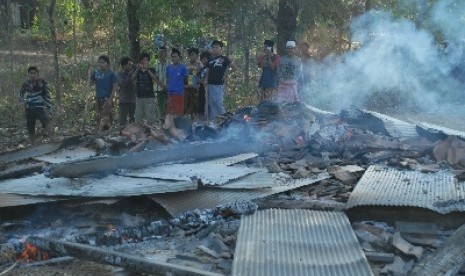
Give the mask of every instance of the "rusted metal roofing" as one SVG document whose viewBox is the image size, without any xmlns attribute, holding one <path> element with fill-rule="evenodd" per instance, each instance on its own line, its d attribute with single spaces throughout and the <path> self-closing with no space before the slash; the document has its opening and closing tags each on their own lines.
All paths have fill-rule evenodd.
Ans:
<svg viewBox="0 0 465 276">
<path fill-rule="evenodd" d="M 96 151 L 88 148 L 82 147 L 77 147 L 73 148 L 69 148 L 63 149 L 53 153 L 36 157 L 34 159 L 45 162 L 55 164 L 63 163 L 68 162 L 79 161 L 89 159 L 96 155 Z"/>
<path fill-rule="evenodd" d="M 456 136 L 465 139 L 465 132 L 460 131 L 432 124 L 424 122 L 416 122 L 417 126 L 427 131 L 438 133 L 438 132 L 443 133 L 447 135 Z"/>
<path fill-rule="evenodd" d="M 414 137 L 418 136 L 416 129 L 416 125 L 411 123 L 406 122 L 389 116 L 387 115 L 368 110 L 362 110 L 362 111 L 375 117 L 383 121 L 385 127 L 389 134 L 393 137 L 401 138 L 404 137 Z"/>
<path fill-rule="evenodd" d="M 187 211 L 197 209 L 210 209 L 220 205 L 227 205 L 242 201 L 250 201 L 259 198 L 313 184 L 330 177 L 328 173 L 324 172 L 313 177 L 294 180 L 290 180 L 285 183 L 279 183 L 275 182 L 274 187 L 266 189 L 252 190 L 240 190 L 213 188 L 203 189 L 198 190 L 149 196 L 151 199 L 157 202 L 161 205 L 174 217 L 179 215 Z"/>
<path fill-rule="evenodd" d="M 65 196 L 105 197 L 112 197 L 151 194 L 191 190 L 197 189 L 197 184 L 191 181 L 172 181 L 114 176 L 110 176 L 100 179 L 89 179 L 48 178 L 43 175 L 38 175 L 30 177 L 17 179 L 4 180 L 0 182 L 0 193 L 8 193 L 28 195 Z"/>
<path fill-rule="evenodd" d="M 382 206 L 407 206 L 427 208 L 443 214 L 455 211 L 465 211 L 465 183 L 458 181 L 451 172 L 446 171 L 442 171 L 435 173 L 424 173 L 417 171 L 400 171 L 393 168 L 378 166 L 370 166 L 360 180 L 351 194 L 347 204 L 347 208 L 359 206 L 375 205 Z"/>
<path fill-rule="evenodd" d="M 269 209 L 260 211 L 252 215 L 242 217 L 237 239 L 232 270 L 232 275 L 243 276 L 262 276 L 325 275 L 329 276 L 338 275 L 373 275 L 369 265 L 347 218 L 344 213 L 296 209 L 292 210 Z"/>
</svg>

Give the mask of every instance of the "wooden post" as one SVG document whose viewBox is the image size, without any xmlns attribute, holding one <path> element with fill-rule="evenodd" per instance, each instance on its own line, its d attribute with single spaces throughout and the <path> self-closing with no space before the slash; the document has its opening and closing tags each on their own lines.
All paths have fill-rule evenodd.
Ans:
<svg viewBox="0 0 465 276">
<path fill-rule="evenodd" d="M 41 237 L 31 236 L 26 240 L 33 245 L 43 250 L 47 250 L 57 254 L 71 256 L 79 259 L 121 267 L 134 272 L 151 274 L 152 275 L 164 275 L 171 273 L 170 275 L 189 276 L 217 276 L 222 275 L 215 273 L 163 262 L 145 259 L 140 257 L 88 245 L 63 241 L 54 240 Z"/>
</svg>

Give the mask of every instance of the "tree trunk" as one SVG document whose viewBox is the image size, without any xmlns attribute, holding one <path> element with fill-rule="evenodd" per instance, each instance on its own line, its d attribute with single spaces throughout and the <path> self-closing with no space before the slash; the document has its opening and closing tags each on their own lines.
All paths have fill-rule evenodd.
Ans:
<svg viewBox="0 0 465 276">
<path fill-rule="evenodd" d="M 73 15 L 72 28 L 73 46 L 73 58 L 74 64 L 77 64 L 77 36 L 76 32 L 77 32 L 76 28 L 77 22 L 77 0 L 74 0 L 73 3 L 73 10 L 72 17 Z"/>
<path fill-rule="evenodd" d="M 140 22 L 137 16 L 137 10 L 140 4 L 138 0 L 127 0 L 127 8 L 128 30 L 128 36 L 130 43 L 130 54 L 133 59 L 137 61 L 140 51 L 140 42 L 138 38 L 140 27 Z"/>
<path fill-rule="evenodd" d="M 56 5 L 56 0 L 51 0 L 49 10 L 49 21 L 51 34 L 52 44 L 52 48 L 54 60 L 54 64 L 56 83 L 56 104 L 59 108 L 61 105 L 61 88 L 60 71 L 58 57 L 58 56 L 57 33 L 54 13 Z"/>
<path fill-rule="evenodd" d="M 279 6 L 277 20 L 277 32 L 278 30 L 277 39 L 277 50 L 280 55 L 285 55 L 285 45 L 287 40 L 291 39 L 295 39 L 297 28 L 297 20 L 298 14 L 300 10 L 298 0 L 279 0 Z"/>
<path fill-rule="evenodd" d="M 20 2 L 20 9 L 21 27 L 27 29 L 31 28 L 34 17 L 36 13 L 37 0 L 24 0 Z"/>
</svg>

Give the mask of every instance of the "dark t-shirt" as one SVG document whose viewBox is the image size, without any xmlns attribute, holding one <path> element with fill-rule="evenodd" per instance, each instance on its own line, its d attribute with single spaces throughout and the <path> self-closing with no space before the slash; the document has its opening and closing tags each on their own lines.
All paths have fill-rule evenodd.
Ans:
<svg viewBox="0 0 465 276">
<path fill-rule="evenodd" d="M 134 83 L 131 77 L 131 73 L 120 71 L 117 77 L 117 82 L 120 88 L 119 91 L 119 103 L 135 103 L 136 100 Z"/>
<path fill-rule="evenodd" d="M 220 55 L 222 56 L 212 57 L 209 61 L 208 66 L 209 70 L 208 75 L 208 84 L 219 85 L 223 85 L 224 83 L 224 76 L 228 67 L 231 63 L 231 61 L 228 57 L 224 56 Z"/>
<path fill-rule="evenodd" d="M 150 76 L 148 71 L 142 72 L 144 71 L 139 70 L 137 71 L 136 80 L 136 94 L 138 98 L 153 98 L 155 97 L 154 88 L 154 82 Z M 149 70 L 154 74 L 155 74 L 155 70 L 151 68 Z"/>
</svg>

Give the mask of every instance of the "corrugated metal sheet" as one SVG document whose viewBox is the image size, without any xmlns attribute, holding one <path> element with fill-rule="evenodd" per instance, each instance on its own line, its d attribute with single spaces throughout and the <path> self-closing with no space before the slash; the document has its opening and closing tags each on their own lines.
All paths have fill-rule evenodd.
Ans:
<svg viewBox="0 0 465 276">
<path fill-rule="evenodd" d="M 266 171 L 262 171 L 260 172 L 254 173 L 245 177 L 239 179 L 233 180 L 224 185 L 218 186 L 216 188 L 225 189 L 253 189 L 270 188 L 276 185 L 275 180 L 271 174 Z"/>
<path fill-rule="evenodd" d="M 247 175 L 264 170 L 259 168 L 251 168 L 244 166 L 229 166 L 231 165 L 257 156 L 257 154 L 252 153 L 248 153 L 226 158 L 221 158 L 198 163 L 188 164 L 175 164 L 159 166 L 126 172 L 122 174 L 126 176 L 139 177 L 158 179 L 177 180 L 183 180 L 200 179 L 204 185 L 223 185 L 231 180 L 238 179 Z"/>
<path fill-rule="evenodd" d="M 242 217 L 237 239 L 232 271 L 232 275 L 243 276 L 282 276 L 307 275 L 312 276 L 323 275 L 327 276 L 342 275 L 352 275 L 360 276 L 373 274 L 348 220 L 344 213 L 295 209 L 291 210 L 270 209 L 257 212 L 253 215 Z"/>
<path fill-rule="evenodd" d="M 7 207 L 18 206 L 34 204 L 41 203 L 59 201 L 63 200 L 67 200 L 67 198 L 53 197 L 37 197 L 24 195 L 10 194 L 0 194 L 0 208 Z"/>
<path fill-rule="evenodd" d="M 425 130 L 426 131 L 428 131 L 436 133 L 443 133 L 447 135 L 456 136 L 465 139 L 465 132 L 460 131 L 444 127 L 428 123 L 424 122 L 416 122 L 417 126 Z"/>
<path fill-rule="evenodd" d="M 427 208 L 443 214 L 455 211 L 465 211 L 465 183 L 457 181 L 452 173 L 446 171 L 442 171 L 435 173 L 424 173 L 416 171 L 400 171 L 393 168 L 378 166 L 370 166 L 360 180 L 350 196 L 347 204 L 347 208 L 370 205 L 387 206 L 407 206 Z"/>
<path fill-rule="evenodd" d="M 268 189 L 252 190 L 229 190 L 216 188 L 200 189 L 199 190 L 150 196 L 151 199 L 157 202 L 165 208 L 171 215 L 175 217 L 187 211 L 197 209 L 210 209 L 220 205 L 227 205 L 242 201 L 251 201 L 251 200 L 286 191 L 313 184 L 325 179 L 330 178 L 329 174 L 325 172 L 310 178 L 291 180 L 286 183 L 275 183 L 276 186 Z"/>
<path fill-rule="evenodd" d="M 414 137 L 418 136 L 416 129 L 416 125 L 391 117 L 387 115 L 367 110 L 363 110 L 361 111 L 367 113 L 383 121 L 385 127 L 388 132 L 392 137 L 396 137 L 400 138 L 405 137 Z"/>
<path fill-rule="evenodd" d="M 82 147 L 78 147 L 76 148 L 68 148 L 60 150 L 54 153 L 40 156 L 34 158 L 34 159 L 45 162 L 53 164 L 63 163 L 67 162 L 80 161 L 88 159 L 96 155 L 95 150 L 90 149 Z"/>
<path fill-rule="evenodd" d="M 30 195 L 63 196 L 107 197 L 112 197 L 151 194 L 173 192 L 197 189 L 197 184 L 190 181 L 172 181 L 149 179 L 135 178 L 116 176 L 110 176 L 100 179 L 86 179 L 48 178 L 43 175 L 38 175 L 19 179 L 13 179 L 0 182 L 0 193 L 8 193 Z"/>
<path fill-rule="evenodd" d="M 244 154 L 239 154 L 235 156 L 222 158 L 219 158 L 207 161 L 200 163 L 207 165 L 212 164 L 229 166 L 258 156 L 258 154 L 254 153 L 242 153 Z"/>
<path fill-rule="evenodd" d="M 206 185 L 222 185 L 232 180 L 260 171 L 260 169 L 254 169 L 243 166 L 226 166 L 219 164 L 214 164 L 204 165 L 202 162 L 197 164 L 176 164 L 153 167 L 140 170 L 122 173 L 124 174 L 122 175 L 143 178 L 174 180 L 181 180 L 186 181 L 194 178 L 199 179 Z"/>
</svg>

